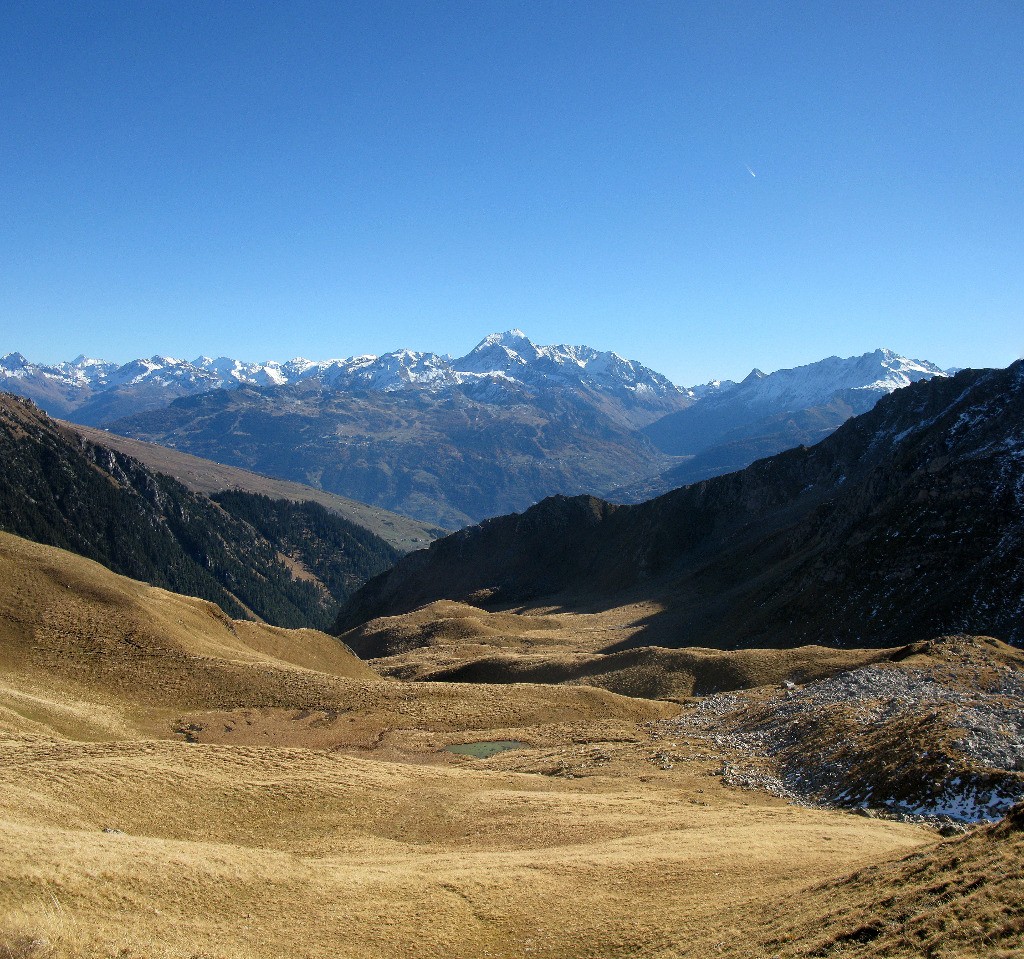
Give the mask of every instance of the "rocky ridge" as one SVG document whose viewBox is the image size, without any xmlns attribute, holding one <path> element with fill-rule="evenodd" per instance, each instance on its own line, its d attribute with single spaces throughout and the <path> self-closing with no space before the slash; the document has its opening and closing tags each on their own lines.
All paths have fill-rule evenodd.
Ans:
<svg viewBox="0 0 1024 959">
<path fill-rule="evenodd" d="M 992 639 L 957 636 L 917 644 L 904 650 L 898 662 L 880 662 L 803 685 L 788 681 L 777 688 L 722 693 L 698 699 L 681 717 L 658 724 L 656 738 L 684 739 L 714 750 L 722 759 L 721 775 L 728 785 L 765 790 L 797 804 L 840 808 L 913 821 L 980 822 L 997 820 L 1024 798 L 1024 655 Z"/>
</svg>

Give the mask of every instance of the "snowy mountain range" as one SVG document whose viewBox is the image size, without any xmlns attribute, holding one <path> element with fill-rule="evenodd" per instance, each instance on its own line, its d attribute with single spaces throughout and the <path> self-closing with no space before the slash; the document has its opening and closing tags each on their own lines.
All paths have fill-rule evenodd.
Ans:
<svg viewBox="0 0 1024 959">
<path fill-rule="evenodd" d="M 698 393 L 678 387 L 661 374 L 611 352 L 570 345 L 538 346 L 518 329 L 486 336 L 469 354 L 458 358 L 427 352 L 399 350 L 378 356 L 368 355 L 318 361 L 296 358 L 286 362 L 249 363 L 230 358 L 201 356 L 189 361 L 158 355 L 120 365 L 84 356 L 51 366 L 31 362 L 18 352 L 0 358 L 0 388 L 30 397 L 47 412 L 97 426 L 130 413 L 157 408 L 178 397 L 240 386 L 273 387 L 310 382 L 333 390 L 389 392 L 412 389 L 440 390 L 459 386 L 501 382 L 532 390 L 566 386 L 611 395 L 639 409 L 637 426 L 693 402 Z M 135 403 L 95 402 L 99 395 L 114 392 L 131 395 Z"/>
<path fill-rule="evenodd" d="M 446 355 L 400 349 L 380 356 L 364 355 L 319 361 L 297 358 L 284 363 L 273 361 L 251 363 L 224 357 L 201 356 L 189 361 L 158 355 L 120 365 L 84 356 L 51 366 L 32 363 L 17 352 L 0 357 L 0 377 L 28 379 L 41 376 L 72 386 L 106 389 L 148 381 L 185 383 L 212 389 L 241 385 L 276 386 L 314 379 L 328 386 L 389 391 L 414 387 L 443 387 L 495 376 L 533 385 L 545 381 L 567 384 L 583 383 L 606 388 L 619 387 L 654 393 L 685 393 L 660 374 L 614 353 L 598 351 L 586 346 L 537 346 L 518 329 L 489 335 L 466 356 L 454 359 Z"/>
<path fill-rule="evenodd" d="M 686 409 L 677 410 L 642 428 L 643 433 L 666 455 L 686 458 L 659 476 L 613 492 L 613 499 L 637 503 L 677 487 L 743 468 L 758 459 L 799 445 L 809 446 L 818 443 L 851 417 L 869 411 L 882 397 L 917 381 L 950 375 L 932 363 L 906 358 L 884 348 L 857 357 L 841 358 L 833 356 L 811 364 L 766 375 L 756 368 L 739 384 L 724 384 Z"/>
<path fill-rule="evenodd" d="M 681 408 L 729 393 L 732 405 L 741 404 L 753 413 L 781 409 L 802 409 L 819 404 L 840 390 L 852 389 L 884 394 L 920 379 L 944 374 L 940 367 L 883 350 L 847 359 L 833 357 L 802 367 L 765 374 L 755 368 L 740 384 L 722 379 L 698 386 L 681 388 L 659 373 L 613 352 L 573 345 L 537 346 L 519 329 L 487 335 L 472 351 L 460 358 L 428 352 L 398 350 L 382 355 L 361 355 L 343 359 L 246 362 L 226 357 L 200 356 L 190 361 L 159 355 L 119 364 L 84 356 L 54 365 L 35 364 L 16 352 L 0 357 L 0 387 L 33 398 L 49 413 L 68 416 L 99 393 L 147 388 L 135 411 L 160 405 L 152 387 L 167 389 L 167 402 L 178 396 L 241 386 L 272 387 L 311 381 L 336 390 L 394 391 L 418 388 L 434 390 L 498 379 L 529 388 L 572 387 L 635 397 L 646 401 L 665 400 Z"/>
</svg>

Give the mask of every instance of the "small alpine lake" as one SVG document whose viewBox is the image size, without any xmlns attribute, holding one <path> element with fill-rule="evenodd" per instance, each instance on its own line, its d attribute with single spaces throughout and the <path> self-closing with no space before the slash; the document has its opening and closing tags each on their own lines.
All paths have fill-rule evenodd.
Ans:
<svg viewBox="0 0 1024 959">
<path fill-rule="evenodd" d="M 512 740 L 503 740 L 499 741 L 488 741 L 449 745 L 445 747 L 447 751 L 461 755 L 465 755 L 479 759 L 486 759 L 505 751 L 526 748 L 528 744 L 524 742 Z"/>
</svg>

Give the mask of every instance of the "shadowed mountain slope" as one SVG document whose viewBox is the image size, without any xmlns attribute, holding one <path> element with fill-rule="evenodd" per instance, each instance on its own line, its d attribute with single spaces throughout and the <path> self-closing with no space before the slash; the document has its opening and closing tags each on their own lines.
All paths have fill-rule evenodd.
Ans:
<svg viewBox="0 0 1024 959">
<path fill-rule="evenodd" d="M 317 503 L 358 526 L 366 528 L 402 553 L 421 548 L 448 530 L 425 524 L 401 515 L 302 484 L 274 478 L 191 455 L 172 448 L 132 439 L 104 430 L 73 424 L 65 424 L 91 442 L 118 450 L 140 461 L 152 470 L 172 477 L 197 493 L 209 495 L 227 490 L 241 490 L 275 499 Z"/>
<path fill-rule="evenodd" d="M 658 600 L 664 609 L 625 645 L 703 646 L 890 645 L 948 632 L 974 632 L 1020 643 L 1024 608 L 1024 536 L 1019 519 L 1024 505 L 1024 361 L 1003 370 L 963 371 L 955 377 L 916 383 L 894 393 L 814 447 L 796 449 L 756 463 L 741 472 L 701 482 L 637 506 L 615 506 L 591 497 L 551 498 L 524 513 L 495 519 L 440 540 L 367 584 L 344 608 L 335 628 L 348 629 L 377 616 L 402 613 L 437 599 L 466 601 L 491 609 L 516 607 L 610 608 L 641 598 Z"/>
<path fill-rule="evenodd" d="M 83 440 L 77 433 L 54 422 L 28 402 L 3 393 L 0 397 L 0 452 L 5 466 L 0 477 L 0 529 L 95 559 L 116 572 L 214 602 L 235 617 L 253 616 L 281 626 L 325 626 L 332 620 L 339 603 L 370 576 L 386 568 L 399 554 L 382 540 L 314 503 L 294 503 L 238 492 L 221 494 L 221 503 L 192 492 L 169 477 L 151 471 L 130 456 Z"/>
</svg>

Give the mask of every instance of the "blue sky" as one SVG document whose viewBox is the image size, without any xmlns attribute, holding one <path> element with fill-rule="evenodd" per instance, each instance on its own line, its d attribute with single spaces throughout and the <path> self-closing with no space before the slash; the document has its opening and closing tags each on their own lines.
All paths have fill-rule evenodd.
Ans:
<svg viewBox="0 0 1024 959">
<path fill-rule="evenodd" d="M 1024 353 L 1024 9 L 1017 0 L 982 2 L 512 2 L 195 2 L 55 3 L 6 1 L 0 19 L 0 346 L 46 362 L 85 353 L 119 361 L 152 353 L 232 355 L 244 359 L 339 356 L 405 347 L 462 354 L 488 332 L 520 326 L 537 342 L 582 342 L 639 359 L 684 385 L 883 347 L 949 365 L 1005 365 Z"/>
</svg>

